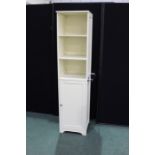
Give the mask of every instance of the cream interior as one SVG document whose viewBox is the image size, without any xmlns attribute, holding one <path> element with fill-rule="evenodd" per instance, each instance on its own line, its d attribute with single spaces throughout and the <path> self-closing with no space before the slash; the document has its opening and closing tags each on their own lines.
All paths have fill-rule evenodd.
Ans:
<svg viewBox="0 0 155 155">
<path fill-rule="evenodd" d="M 59 22 L 58 28 L 59 32 L 58 30 L 59 35 L 86 35 L 87 33 L 87 14 L 85 13 L 79 13 L 75 12 L 77 13 L 71 13 L 73 14 L 67 13 L 63 13 L 61 14 L 60 12 L 59 16 L 58 21 L 59 19 L 58 24 Z"/>
<path fill-rule="evenodd" d="M 59 47 L 60 56 L 77 56 L 86 57 L 86 37 L 59 37 L 59 45 L 58 49 Z"/>
<path fill-rule="evenodd" d="M 86 72 L 86 61 L 80 60 L 59 60 L 60 62 L 60 76 L 63 77 L 68 77 L 85 78 Z"/>
<path fill-rule="evenodd" d="M 86 55 L 86 51 L 87 51 L 86 47 L 87 43 L 87 13 L 85 12 L 63 12 L 58 14 L 58 19 L 57 17 L 58 23 L 57 27 L 58 29 L 57 33 L 58 32 L 57 36 L 59 57 L 58 62 L 59 60 L 59 73 L 60 77 L 82 78 L 86 78 L 86 60 L 87 62 Z"/>
</svg>

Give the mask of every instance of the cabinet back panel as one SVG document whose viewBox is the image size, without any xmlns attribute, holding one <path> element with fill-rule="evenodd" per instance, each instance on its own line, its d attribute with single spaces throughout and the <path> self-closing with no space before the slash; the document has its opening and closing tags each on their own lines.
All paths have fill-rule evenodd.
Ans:
<svg viewBox="0 0 155 155">
<path fill-rule="evenodd" d="M 86 14 L 81 14 L 69 15 L 65 15 L 61 14 L 63 15 L 57 15 L 60 17 L 59 22 L 59 29 L 60 27 L 59 35 L 71 35 L 78 34 L 85 35 L 87 31 L 86 32 L 87 25 L 86 20 L 87 22 L 86 18 Z"/>
<path fill-rule="evenodd" d="M 62 76 L 65 75 L 85 75 L 86 73 L 86 65 L 85 61 L 80 61 L 76 60 L 78 61 L 66 60 L 60 60 L 60 73 Z"/>
<path fill-rule="evenodd" d="M 60 37 L 58 38 L 59 40 L 59 51 L 61 56 L 86 56 L 86 38 L 84 37 Z"/>
</svg>

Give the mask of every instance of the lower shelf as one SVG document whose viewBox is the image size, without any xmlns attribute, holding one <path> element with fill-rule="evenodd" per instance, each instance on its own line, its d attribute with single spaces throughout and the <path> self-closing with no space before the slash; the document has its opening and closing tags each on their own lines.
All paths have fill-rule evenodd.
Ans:
<svg viewBox="0 0 155 155">
<path fill-rule="evenodd" d="M 75 78 L 81 79 L 85 79 L 87 77 L 84 75 L 63 75 L 59 78 L 62 79 L 66 79 L 70 78 L 68 79 L 72 78 L 77 79 Z"/>
<path fill-rule="evenodd" d="M 59 60 L 59 65 L 60 63 L 59 68 L 60 69 L 59 72 L 60 73 L 59 77 L 72 78 L 82 78 L 82 79 L 86 77 L 86 61 L 80 60 L 76 61 L 78 60 Z"/>
</svg>

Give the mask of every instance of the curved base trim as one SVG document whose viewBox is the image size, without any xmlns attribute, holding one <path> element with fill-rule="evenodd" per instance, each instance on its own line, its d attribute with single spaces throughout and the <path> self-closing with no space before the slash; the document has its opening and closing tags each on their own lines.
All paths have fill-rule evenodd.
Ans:
<svg viewBox="0 0 155 155">
<path fill-rule="evenodd" d="M 64 133 L 65 131 L 74 132 L 80 133 L 84 136 L 88 135 L 87 134 L 87 126 L 85 129 L 79 126 L 74 126 L 66 125 L 68 126 L 64 126 L 60 129 L 60 133 Z"/>
</svg>

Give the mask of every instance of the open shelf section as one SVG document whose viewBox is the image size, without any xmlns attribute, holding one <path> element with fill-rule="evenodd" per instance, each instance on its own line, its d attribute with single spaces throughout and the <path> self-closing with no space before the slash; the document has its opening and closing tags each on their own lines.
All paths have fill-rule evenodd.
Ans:
<svg viewBox="0 0 155 155">
<path fill-rule="evenodd" d="M 73 13 L 66 12 L 62 12 L 60 11 L 58 15 L 58 19 L 57 17 L 58 23 L 58 36 L 61 35 L 86 35 L 87 33 L 87 12 L 71 12 Z"/>
<path fill-rule="evenodd" d="M 59 55 L 62 56 L 72 56 L 76 57 L 74 56 L 81 57 L 86 57 L 86 38 L 68 37 L 58 37 L 59 46 L 58 47 Z"/>
<path fill-rule="evenodd" d="M 86 76 L 86 61 L 81 60 L 77 61 L 73 60 L 59 60 L 60 70 L 59 75 L 60 73 L 59 77 L 62 78 L 85 78 Z"/>
</svg>

